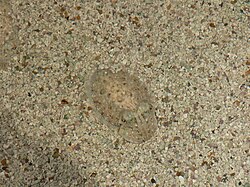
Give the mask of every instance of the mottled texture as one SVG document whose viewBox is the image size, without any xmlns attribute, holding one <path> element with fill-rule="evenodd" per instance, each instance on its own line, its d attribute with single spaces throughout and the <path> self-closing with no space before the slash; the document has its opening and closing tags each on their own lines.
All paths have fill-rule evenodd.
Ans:
<svg viewBox="0 0 250 187">
<path fill-rule="evenodd" d="M 7 0 L 0 0 L 0 70 L 7 70 L 11 60 L 12 54 L 13 54 L 11 50 L 15 45 L 17 42 L 17 30 L 14 25 L 12 18 L 12 11 L 11 2 Z"/>
<path fill-rule="evenodd" d="M 89 97 L 93 103 L 96 109 L 96 112 L 98 112 L 99 120 L 107 125 L 112 128 L 115 128 L 122 137 L 131 142 L 137 143 L 141 143 L 151 138 L 154 134 L 157 128 L 157 122 L 155 117 L 154 102 L 153 98 L 148 89 L 135 75 L 131 75 L 127 72 L 122 70 L 115 73 L 108 69 L 104 69 L 95 71 L 90 79 L 89 86 L 87 93 Z"/>
<path fill-rule="evenodd" d="M 12 32 L 13 28 L 11 16 L 10 17 L 11 11 L 11 7 L 8 1 L 6 0 L 0 0 L 0 47 L 2 47 L 2 46 L 9 37 Z"/>
</svg>

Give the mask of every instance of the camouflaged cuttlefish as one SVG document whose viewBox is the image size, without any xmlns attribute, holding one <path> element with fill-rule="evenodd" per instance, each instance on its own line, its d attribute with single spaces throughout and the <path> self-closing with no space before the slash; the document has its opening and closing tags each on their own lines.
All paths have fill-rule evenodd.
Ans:
<svg viewBox="0 0 250 187">
<path fill-rule="evenodd" d="M 96 113 L 100 121 L 104 123 L 111 128 L 116 130 L 122 137 L 128 141 L 135 143 L 140 143 L 144 142 L 148 140 L 154 135 L 157 128 L 157 123 L 155 115 L 155 110 L 152 96 L 147 88 L 136 76 L 132 75 L 127 72 L 122 70 L 114 74 L 110 69 L 104 69 L 102 70 L 96 70 L 91 76 L 89 84 L 88 95 L 91 99 L 91 101 L 95 107 Z"/>
</svg>

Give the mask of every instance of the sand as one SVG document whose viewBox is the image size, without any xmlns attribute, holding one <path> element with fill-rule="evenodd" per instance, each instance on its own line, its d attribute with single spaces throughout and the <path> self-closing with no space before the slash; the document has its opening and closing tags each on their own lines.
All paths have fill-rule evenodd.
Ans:
<svg viewBox="0 0 250 187">
<path fill-rule="evenodd" d="M 12 10 L 7 13 L 4 29 L 13 29 L 11 37 L 1 37 L 0 66 L 0 166 L 0 186 L 84 186 L 88 187 L 111 186 L 156 186 L 160 187 L 191 186 L 239 186 L 250 187 L 250 181 L 250 115 L 250 100 L 249 96 L 250 80 L 250 5 L 248 0 L 211 1 L 137 0 L 123 1 L 119 0 L 101 1 L 67 0 L 0 0 L 1 5 L 8 3 Z M 101 122 L 93 111 L 94 106 L 90 103 L 86 94 L 85 85 L 94 69 L 110 68 L 114 72 L 122 69 L 137 76 L 151 91 L 155 98 L 154 106 L 158 129 L 154 136 L 144 143 L 136 144 L 128 142 Z M 0 33 L 9 33 L 0 29 Z"/>
</svg>

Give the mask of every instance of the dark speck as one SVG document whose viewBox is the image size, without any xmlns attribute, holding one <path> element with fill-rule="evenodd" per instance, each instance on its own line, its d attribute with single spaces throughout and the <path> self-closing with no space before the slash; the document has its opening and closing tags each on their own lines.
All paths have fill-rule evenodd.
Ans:
<svg viewBox="0 0 250 187">
<path fill-rule="evenodd" d="M 156 181 L 153 177 L 151 180 L 151 183 L 156 183 Z"/>
<path fill-rule="evenodd" d="M 220 110 L 221 106 L 219 105 L 218 104 L 215 108 L 216 110 Z"/>
</svg>

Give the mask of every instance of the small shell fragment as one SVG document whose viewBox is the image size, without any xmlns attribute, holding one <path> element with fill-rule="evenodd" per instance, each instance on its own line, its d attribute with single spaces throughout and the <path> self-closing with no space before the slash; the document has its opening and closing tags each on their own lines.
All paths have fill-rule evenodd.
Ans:
<svg viewBox="0 0 250 187">
<path fill-rule="evenodd" d="M 147 88 L 135 75 L 131 75 L 127 72 L 122 70 L 114 74 L 110 69 L 105 69 L 103 70 L 98 70 L 94 72 L 90 79 L 88 91 L 88 95 L 91 101 L 95 107 L 96 113 L 100 121 L 102 122 L 112 129 L 117 130 L 118 134 L 122 136 L 126 140 L 135 143 L 140 143 L 144 142 L 148 140 L 154 135 L 157 128 L 157 123 L 155 115 L 155 110 L 153 105 L 153 101 L 152 97 Z"/>
</svg>

